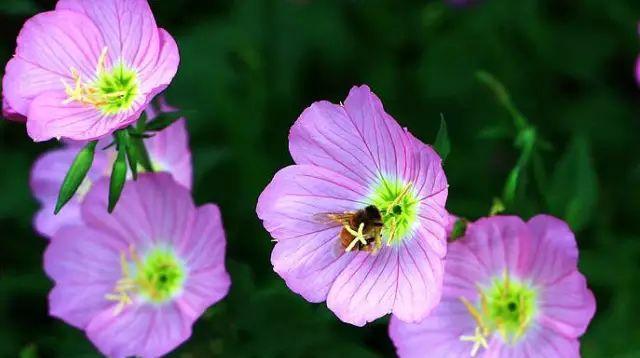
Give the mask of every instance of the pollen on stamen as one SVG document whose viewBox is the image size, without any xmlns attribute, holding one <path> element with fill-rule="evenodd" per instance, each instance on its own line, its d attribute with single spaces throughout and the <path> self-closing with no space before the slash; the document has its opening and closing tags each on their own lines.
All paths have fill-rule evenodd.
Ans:
<svg viewBox="0 0 640 358">
<path fill-rule="evenodd" d="M 118 61 L 113 64 L 109 71 L 106 67 L 107 48 L 104 47 L 98 59 L 95 72 L 94 79 L 90 80 L 82 78 L 80 73 L 74 68 L 70 68 L 73 85 L 68 84 L 64 79 L 62 81 L 67 97 L 62 104 L 68 104 L 75 102 L 94 107 L 106 114 L 114 114 L 129 109 L 133 104 L 135 99 L 138 94 L 138 79 L 136 71 L 128 67 L 123 62 Z"/>
</svg>

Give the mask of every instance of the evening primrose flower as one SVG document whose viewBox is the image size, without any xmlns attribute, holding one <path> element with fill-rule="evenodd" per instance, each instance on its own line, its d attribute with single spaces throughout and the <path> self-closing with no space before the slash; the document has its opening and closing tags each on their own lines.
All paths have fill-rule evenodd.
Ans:
<svg viewBox="0 0 640 358">
<path fill-rule="evenodd" d="M 422 320 L 439 301 L 441 292 L 444 256 L 446 252 L 445 226 L 447 214 L 444 208 L 448 187 L 439 157 L 431 147 L 424 144 L 398 125 L 384 110 L 380 101 L 366 86 L 352 88 L 344 104 L 335 105 L 325 101 L 315 103 L 305 110 L 293 126 L 289 138 L 289 149 L 296 164 L 280 170 L 260 196 L 257 206 L 257 214 L 276 242 L 271 258 L 274 269 L 286 282 L 290 289 L 312 302 L 327 301 L 327 305 L 341 320 L 359 326 L 391 312 L 402 319 L 413 322 Z"/>
<path fill-rule="evenodd" d="M 146 0 L 59 0 L 55 10 L 38 14 L 26 21 L 17 39 L 17 46 L 14 57 L 8 62 L 3 80 L 3 104 L 4 112 L 26 117 L 28 134 L 35 141 L 43 141 L 53 138 L 65 138 L 75 140 L 87 140 L 99 138 L 134 122 L 152 99 L 168 86 L 176 72 L 179 60 L 177 45 L 171 36 L 164 30 L 157 27 L 152 13 Z"/>
<path fill-rule="evenodd" d="M 31 174 L 31 187 L 33 194 L 40 203 L 41 208 L 35 216 L 34 225 L 37 231 L 46 238 L 50 237 L 62 226 L 75 223 L 80 217 L 80 206 L 86 194 L 91 188 L 92 184 L 101 178 L 110 176 L 113 162 L 117 154 L 114 147 L 104 150 L 96 150 L 92 168 L 74 196 L 58 214 L 54 216 L 54 210 L 59 190 L 67 172 L 76 155 L 82 148 L 82 143 L 75 143 L 71 142 L 60 148 L 51 150 L 45 153 L 34 163 Z M 144 140 L 153 166 L 155 171 L 170 173 L 178 183 L 190 189 L 192 184 L 192 164 L 185 119 L 180 119 L 167 128 Z M 146 110 L 148 120 L 153 120 L 158 112 L 167 112 L 175 110 L 164 102 L 161 96 L 157 108 L 150 104 Z M 109 142 L 101 140 L 100 147 L 106 146 Z M 143 171 L 142 167 L 138 167 L 139 171 Z"/>
<path fill-rule="evenodd" d="M 56 283 L 49 296 L 49 313 L 73 326 L 85 331 L 88 337 L 103 354 L 110 357 L 156 357 L 164 355 L 189 338 L 193 323 L 208 307 L 223 298 L 228 292 L 230 280 L 225 268 L 225 238 L 220 213 L 216 205 L 209 204 L 195 208 L 188 189 L 176 183 L 169 174 L 161 173 L 145 173 L 125 187 L 120 202 L 112 214 L 107 214 L 108 179 L 103 179 L 95 184 L 81 205 L 82 218 L 73 225 L 65 226 L 58 230 L 49 242 L 44 259 L 46 273 Z"/>
<path fill-rule="evenodd" d="M 423 357 L 427 354 L 436 357 L 579 357 L 579 338 L 585 331 L 595 311 L 595 300 L 583 276 L 577 269 L 578 250 L 574 236 L 565 222 L 550 216 L 538 215 L 526 223 L 516 217 L 496 216 L 480 220 L 467 226 L 466 236 L 450 244 L 446 265 L 442 301 L 424 321 L 418 324 L 409 324 L 392 317 L 390 334 L 400 357 Z"/>
</svg>

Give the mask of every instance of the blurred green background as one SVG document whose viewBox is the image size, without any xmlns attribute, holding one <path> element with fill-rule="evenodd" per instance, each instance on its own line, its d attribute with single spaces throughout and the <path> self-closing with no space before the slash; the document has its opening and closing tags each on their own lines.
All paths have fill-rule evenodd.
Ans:
<svg viewBox="0 0 640 358">
<path fill-rule="evenodd" d="M 580 265 L 597 297 L 598 312 L 582 342 L 583 357 L 640 357 L 640 157 L 640 92 L 634 78 L 634 64 L 639 48 L 637 22 L 640 18 L 640 1 L 628 0 L 485 0 L 466 8 L 452 7 L 441 1 L 390 1 L 248 0 L 241 1 L 151 0 L 158 23 L 176 37 L 181 51 L 181 69 L 166 95 L 171 103 L 191 112 L 189 122 L 195 169 L 194 195 L 198 203 L 215 202 L 222 207 L 228 239 L 228 267 L 234 280 L 229 297 L 208 311 L 196 324 L 193 337 L 170 356 L 181 357 L 263 357 L 392 356 L 394 351 L 386 332 L 386 317 L 360 330 L 337 321 L 323 304 L 313 306 L 289 291 L 268 262 L 272 245 L 254 212 L 257 197 L 277 169 L 292 162 L 287 149 L 288 129 L 304 108 L 317 100 L 342 101 L 352 85 L 366 83 L 380 96 L 388 112 L 425 142 L 434 143 L 442 114 L 447 124 L 452 149 L 444 165 L 450 185 L 449 210 L 472 220 L 488 214 L 494 198 L 502 197 L 507 211 L 527 218 L 542 211 L 567 219 L 575 230 L 581 251 Z M 81 332 L 47 316 L 47 292 L 52 286 L 40 267 L 46 241 L 35 234 L 30 223 L 37 207 L 28 190 L 29 169 L 36 157 L 56 143 L 32 144 L 22 124 L 0 121 L 0 357 L 90 357 L 98 355 Z M 16 36 L 26 17 L 54 7 L 53 0 L 0 0 L 0 57 L 4 63 L 13 52 Z M 511 108 L 498 83 L 487 86 L 488 75 L 477 76 L 481 69 L 503 82 L 515 107 Z"/>
</svg>

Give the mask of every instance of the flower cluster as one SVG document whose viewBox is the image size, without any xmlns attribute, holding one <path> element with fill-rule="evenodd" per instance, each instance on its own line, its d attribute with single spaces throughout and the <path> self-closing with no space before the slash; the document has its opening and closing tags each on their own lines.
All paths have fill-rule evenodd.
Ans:
<svg viewBox="0 0 640 358">
<path fill-rule="evenodd" d="M 225 297 L 231 282 L 225 268 L 225 236 L 219 209 L 213 204 L 195 207 L 191 198 L 192 168 L 185 119 L 162 119 L 163 114 L 177 112 L 160 98 L 157 106 L 150 101 L 170 83 L 176 71 L 179 59 L 176 43 L 166 31 L 158 28 L 146 0 L 60 0 L 54 11 L 38 14 L 26 22 L 20 33 L 15 55 L 7 65 L 3 81 L 2 110 L 7 119 L 26 122 L 28 134 L 36 141 L 64 138 L 63 147 L 47 152 L 34 164 L 31 177 L 32 191 L 42 206 L 34 221 L 34 228 L 49 240 L 44 260 L 45 272 L 56 283 L 49 296 L 49 313 L 82 330 L 102 353 L 110 357 L 158 357 L 167 353 L 190 337 L 192 324 L 210 306 Z M 111 212 L 114 177 L 120 177 L 116 184 L 120 205 Z M 66 187 L 73 187 L 63 202 L 69 204 L 58 214 L 60 199 Z M 127 173 L 124 157 L 125 150 L 132 171 Z M 118 131 L 136 122 L 136 127 Z M 136 179 L 124 187 L 126 179 Z M 108 138 L 113 132 L 115 141 Z"/>
<path fill-rule="evenodd" d="M 158 28 L 146 0 L 58 0 L 55 10 L 39 14 L 28 20 L 19 34 L 15 56 L 8 62 L 3 80 L 2 114 L 10 120 L 25 122 L 29 136 L 35 141 L 64 138 L 63 147 L 44 154 L 34 165 L 30 185 L 42 207 L 34 219 L 34 229 L 49 239 L 44 260 L 45 272 L 56 283 L 49 296 L 49 313 L 82 330 L 102 353 L 111 357 L 156 357 L 166 354 L 190 337 L 192 324 L 210 306 L 222 299 L 230 288 L 230 278 L 225 268 L 225 235 L 219 209 L 213 203 L 196 208 L 191 197 L 192 167 L 185 119 L 158 119 L 176 111 L 160 97 L 158 107 L 151 101 L 169 85 L 180 62 L 176 43 L 165 30 Z M 595 300 L 577 266 L 578 252 L 575 238 L 564 221 L 540 214 L 526 223 L 517 217 L 493 216 L 470 223 L 445 211 L 449 188 L 440 156 L 388 115 L 378 97 L 365 85 L 352 88 L 343 104 L 319 101 L 306 108 L 291 128 L 288 147 L 295 164 L 279 170 L 258 198 L 256 213 L 275 242 L 271 257 L 274 271 L 283 278 L 289 288 L 311 302 L 324 302 L 341 321 L 360 326 L 392 313 L 389 333 L 401 357 L 535 357 L 579 357 L 579 341 L 595 312 Z M 454 5 L 472 2 L 451 0 Z"/>
</svg>

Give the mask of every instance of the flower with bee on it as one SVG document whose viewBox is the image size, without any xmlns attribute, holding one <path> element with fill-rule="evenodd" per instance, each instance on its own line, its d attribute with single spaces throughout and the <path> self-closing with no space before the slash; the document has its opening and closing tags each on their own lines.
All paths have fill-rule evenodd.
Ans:
<svg viewBox="0 0 640 358">
<path fill-rule="evenodd" d="M 26 120 L 27 134 L 35 141 L 44 141 L 54 138 L 64 138 L 74 140 L 89 140 L 101 138 L 136 121 L 148 103 L 168 86 L 176 73 L 179 61 L 178 47 L 173 39 L 165 29 L 158 28 L 147 0 L 58 0 L 55 10 L 38 14 L 26 21 L 17 38 L 17 46 L 14 57 L 7 63 L 2 85 L 3 91 L 3 111 L 9 118 Z"/>
<path fill-rule="evenodd" d="M 389 332 L 401 358 L 424 357 L 426 352 L 431 356 L 456 358 L 473 357 L 531 357 L 562 358 L 579 357 L 579 338 L 585 331 L 595 311 L 595 298 L 586 285 L 585 277 L 577 270 L 578 250 L 574 236 L 566 223 L 551 216 L 539 215 L 525 223 L 518 217 L 494 216 L 469 223 L 465 236 L 450 244 L 446 266 L 442 301 L 425 320 L 417 324 L 411 324 L 392 317 Z"/>
<path fill-rule="evenodd" d="M 88 338 L 107 357 L 159 357 L 165 355 L 189 338 L 193 324 L 207 308 L 226 296 L 231 282 L 225 267 L 225 235 L 220 212 L 216 205 L 210 204 L 196 207 L 187 188 L 175 182 L 171 175 L 164 173 L 144 173 L 124 188 L 120 203 L 111 214 L 107 213 L 108 178 L 104 178 L 94 185 L 81 205 L 81 215 L 75 223 L 59 228 L 49 242 L 44 257 L 45 272 L 56 283 L 49 295 L 49 313 L 86 332 Z"/>
<path fill-rule="evenodd" d="M 431 147 L 419 141 L 385 112 L 380 101 L 367 86 L 353 87 L 343 105 L 335 105 L 325 101 L 315 103 L 305 110 L 293 126 L 289 138 L 289 149 L 296 164 L 280 170 L 260 196 L 257 206 L 257 214 L 276 242 L 271 259 L 274 268 L 292 290 L 312 302 L 327 301 L 327 305 L 341 320 L 359 326 L 392 312 L 402 319 L 412 322 L 421 321 L 439 301 L 442 287 L 443 261 L 446 251 L 445 227 L 447 214 L 444 208 L 448 189 L 440 158 Z"/>
</svg>

